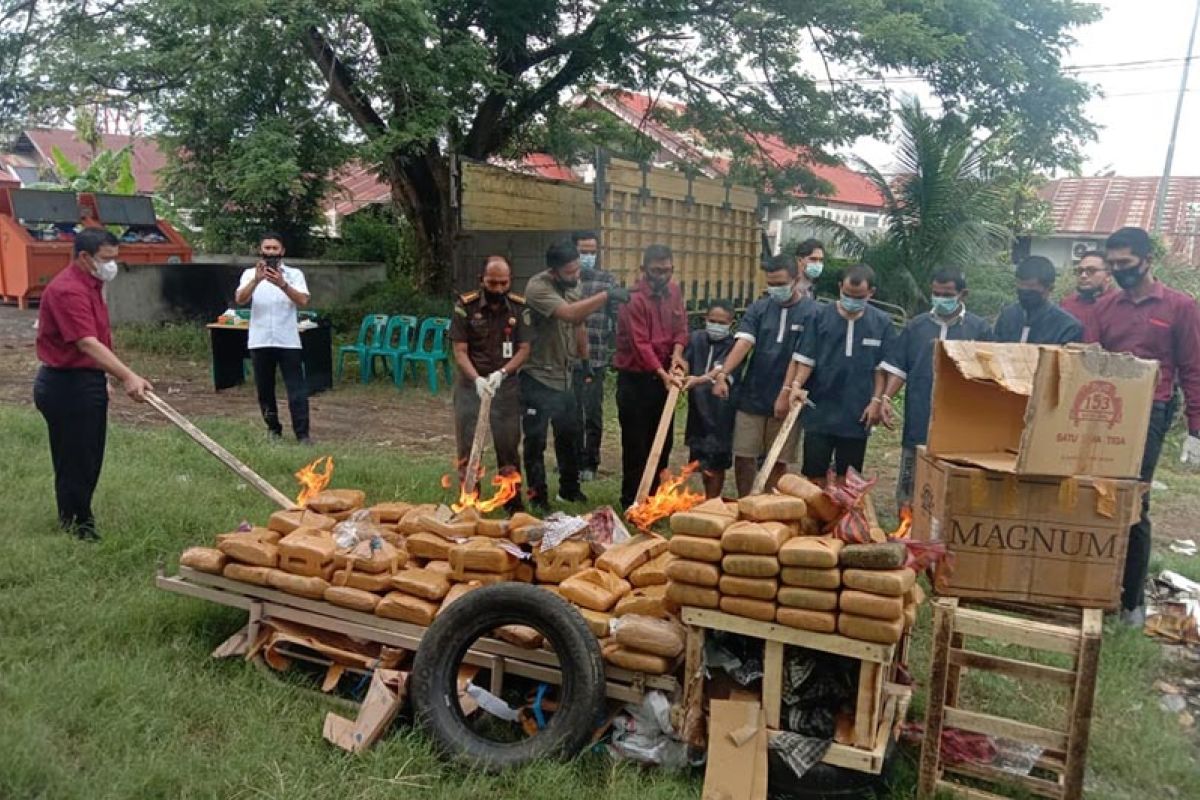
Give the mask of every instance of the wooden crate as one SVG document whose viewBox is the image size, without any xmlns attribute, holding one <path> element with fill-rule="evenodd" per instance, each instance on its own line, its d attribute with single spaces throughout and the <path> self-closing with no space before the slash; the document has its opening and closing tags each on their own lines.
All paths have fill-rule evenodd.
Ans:
<svg viewBox="0 0 1200 800">
<path fill-rule="evenodd" d="M 257 625 L 264 619 L 277 618 L 415 652 L 427 628 L 341 607 L 319 600 L 307 599 L 269 588 L 243 583 L 181 566 L 177 576 L 157 575 L 156 585 L 163 590 L 246 610 L 249 614 L 248 641 L 257 639 Z M 468 652 L 464 662 L 491 670 L 491 691 L 497 693 L 505 675 L 510 674 L 558 685 L 562 682 L 557 655 L 545 649 L 529 649 L 491 638 L 480 638 Z M 678 682 L 671 675 L 651 676 L 622 669 L 606 664 L 606 693 L 610 699 L 639 704 L 648 689 L 659 689 L 670 695 L 678 689 Z"/>
<path fill-rule="evenodd" d="M 1002 800 L 999 795 L 959 783 L 959 779 L 1013 786 L 1033 796 L 1067 800 L 1083 798 L 1083 782 L 1102 635 L 1102 611 L 1022 606 L 1015 604 L 960 603 L 957 599 L 942 598 L 935 600 L 929 697 L 920 762 L 918 796 L 928 798 L 947 792 L 973 800 Z M 1038 681 L 1066 687 L 1070 694 L 1064 731 L 960 708 L 959 699 L 962 672 L 969 669 L 990 672 L 1022 681 Z M 1052 777 L 1014 775 L 989 765 L 942 763 L 939 743 L 947 727 L 1029 743 L 1044 749 L 1034 769 Z M 983 653 L 966 647 L 968 636 L 1071 656 L 1074 665 L 1068 669 Z"/>
<path fill-rule="evenodd" d="M 703 644 L 706 630 L 729 632 L 763 640 L 764 666 L 762 701 L 769 729 L 778 733 L 781 724 L 784 653 L 786 645 L 798 646 L 860 660 L 860 670 L 856 706 L 853 746 L 833 743 L 823 760 L 827 764 L 879 775 L 897 722 L 903 722 L 911 696 L 910 688 L 893 683 L 898 646 L 872 643 L 833 634 L 823 634 L 750 619 L 714 610 L 688 607 L 682 610 L 682 620 L 688 627 L 682 706 L 686 710 L 699 708 L 703 701 Z"/>
</svg>

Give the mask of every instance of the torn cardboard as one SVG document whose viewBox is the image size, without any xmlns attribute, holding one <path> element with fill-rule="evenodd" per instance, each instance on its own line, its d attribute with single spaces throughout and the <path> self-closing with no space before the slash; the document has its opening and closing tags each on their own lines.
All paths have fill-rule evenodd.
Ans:
<svg viewBox="0 0 1200 800">
<path fill-rule="evenodd" d="M 379 668 L 373 673 L 371 683 L 356 720 L 350 720 L 330 712 L 325 719 L 323 733 L 325 739 L 340 748 L 352 753 L 358 753 L 368 748 L 385 733 L 397 716 L 404 702 L 407 673 Z"/>
<path fill-rule="evenodd" d="M 935 342 L 933 395 L 928 441 L 929 452 L 941 459 L 1019 475 L 1077 476 L 1084 475 L 1125 479 L 1139 476 L 1157 378 L 1158 362 L 1081 346 L 1060 347 L 961 341 Z"/>
<path fill-rule="evenodd" d="M 764 711 L 757 699 L 751 701 L 733 700 L 712 700 L 710 704 L 709 739 L 707 763 L 702 800 L 765 800 L 767 793 L 767 755 L 768 735 Z"/>
<path fill-rule="evenodd" d="M 937 566 L 934 588 L 942 595 L 1068 605 L 1087 608 L 1114 608 L 1119 600 L 1130 526 L 1138 516 L 1144 486 L 1138 482 L 1088 478 L 1068 479 L 1020 476 L 987 471 L 932 457 L 923 447 L 919 449 L 916 467 L 913 512 L 913 537 L 918 540 L 943 542 L 951 557 Z"/>
</svg>

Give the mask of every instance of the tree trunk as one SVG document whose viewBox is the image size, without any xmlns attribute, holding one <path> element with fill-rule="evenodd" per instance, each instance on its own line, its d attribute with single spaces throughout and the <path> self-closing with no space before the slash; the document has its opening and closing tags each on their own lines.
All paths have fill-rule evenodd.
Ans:
<svg viewBox="0 0 1200 800">
<path fill-rule="evenodd" d="M 448 157 L 436 154 L 417 156 L 394 153 L 388 159 L 385 166 L 394 206 L 410 223 L 414 236 L 417 261 L 412 276 L 417 288 L 432 294 L 445 294 L 453 289 L 454 244 L 457 232 L 457 216 L 451 205 L 451 186 Z"/>
</svg>

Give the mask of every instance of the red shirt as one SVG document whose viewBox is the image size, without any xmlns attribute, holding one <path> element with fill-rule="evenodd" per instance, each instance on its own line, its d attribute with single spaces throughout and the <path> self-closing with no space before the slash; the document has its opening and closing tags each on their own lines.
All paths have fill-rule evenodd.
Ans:
<svg viewBox="0 0 1200 800">
<path fill-rule="evenodd" d="M 1064 297 L 1060 304 L 1062 308 L 1082 323 L 1086 331 L 1092 326 L 1095 313 L 1098 304 L 1105 300 L 1114 292 L 1110 289 L 1104 293 L 1092 299 L 1086 299 L 1077 292 Z"/>
<path fill-rule="evenodd" d="M 1171 398 L 1176 382 L 1182 387 L 1186 402 L 1186 413 L 1189 431 L 1200 431 L 1200 310 L 1191 296 L 1154 281 L 1149 295 L 1136 303 L 1126 291 L 1117 291 L 1103 297 L 1098 303 L 1090 325 L 1085 332 L 1085 341 L 1098 343 L 1109 352 L 1127 352 L 1142 358 L 1158 360 L 1160 367 L 1154 401 L 1165 402 Z"/>
<path fill-rule="evenodd" d="M 687 342 L 687 323 L 681 292 L 677 284 L 670 282 L 663 294 L 655 295 L 646 279 L 641 279 L 634 290 L 630 302 L 622 306 L 618 314 L 616 344 L 613 365 L 618 370 L 655 373 L 659 369 L 668 369 L 673 349 L 676 345 L 683 347 Z"/>
<path fill-rule="evenodd" d="M 99 365 L 79 349 L 76 343 L 82 338 L 93 337 L 110 349 L 112 345 L 110 321 L 101 290 L 102 281 L 86 272 L 73 261 L 52 279 L 43 291 L 40 299 L 36 351 L 39 361 L 50 367 L 76 369 L 100 369 Z"/>
</svg>

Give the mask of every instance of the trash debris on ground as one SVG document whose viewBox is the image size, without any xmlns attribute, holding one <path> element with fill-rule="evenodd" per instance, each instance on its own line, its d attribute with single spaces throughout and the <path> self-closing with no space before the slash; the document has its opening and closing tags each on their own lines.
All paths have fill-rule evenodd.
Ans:
<svg viewBox="0 0 1200 800">
<path fill-rule="evenodd" d="M 1147 634 L 1181 644 L 1196 646 L 1200 644 L 1200 584 L 1170 570 L 1164 570 L 1154 580 L 1150 591 L 1155 601 L 1148 611 L 1144 630 Z"/>
<path fill-rule="evenodd" d="M 1192 539 L 1176 539 L 1167 547 L 1171 552 L 1178 555 L 1189 556 L 1195 556 L 1199 550 L 1196 541 Z"/>
</svg>

